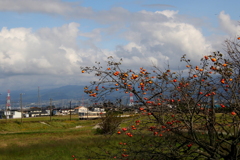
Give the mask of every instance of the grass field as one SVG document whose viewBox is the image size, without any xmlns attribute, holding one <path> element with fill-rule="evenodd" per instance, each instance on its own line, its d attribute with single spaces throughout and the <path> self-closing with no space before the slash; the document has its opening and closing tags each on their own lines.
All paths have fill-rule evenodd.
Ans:
<svg viewBox="0 0 240 160">
<path fill-rule="evenodd" d="M 97 157 L 102 157 L 98 154 L 102 152 L 106 156 L 105 152 L 111 151 L 112 152 L 120 152 L 119 148 L 114 150 L 114 146 L 119 146 L 119 142 L 126 142 L 126 134 L 118 135 L 115 137 L 109 138 L 104 135 L 97 134 L 95 127 L 101 120 L 79 120 L 76 115 L 72 115 L 71 120 L 69 116 L 53 116 L 50 122 L 50 117 L 46 117 L 24 118 L 22 124 L 20 119 L 0 120 L 0 160 L 73 160 L 72 155 L 76 156 L 77 160 L 88 159 L 89 155 Z M 137 119 L 141 120 L 141 124 L 146 128 L 154 124 L 148 116 L 135 116 L 137 117 L 124 118 L 120 126 L 121 128 L 131 126 Z M 136 135 L 131 140 L 126 143 L 132 143 L 138 141 L 138 144 L 132 144 L 132 150 L 138 150 L 139 143 L 141 147 L 150 143 L 155 144 L 162 144 L 161 139 L 169 138 L 170 142 L 172 137 L 161 137 L 154 141 L 150 138 L 147 144 L 146 140 L 141 143 L 142 138 L 137 136 Z M 146 130 L 142 130 L 141 129 L 134 132 L 141 131 L 142 134 L 151 135 L 152 138 L 153 133 Z M 167 147 L 157 146 L 159 147 L 165 150 Z M 217 118 L 220 121 L 219 114 Z M 205 135 L 200 134 L 203 138 Z M 124 150 L 126 146 L 122 146 Z M 142 122 L 144 120 L 145 126 Z M 101 159 L 107 159 L 106 157 Z M 110 157 L 111 160 L 114 157 Z"/>
<path fill-rule="evenodd" d="M 49 117 L 45 117 L 27 118 L 23 119 L 23 123 L 21 123 L 20 119 L 0 120 L 0 160 L 10 160 L 8 159 L 16 160 L 67 160 L 72 159 L 71 155 L 83 156 L 88 154 L 88 151 L 86 147 L 86 143 L 89 147 L 94 148 L 95 141 L 101 142 L 104 138 L 103 136 L 95 134 L 95 130 L 93 128 L 98 122 L 98 120 L 78 120 L 78 116 L 73 116 L 70 122 L 69 117 L 63 116 L 54 116 L 50 122 Z"/>
</svg>

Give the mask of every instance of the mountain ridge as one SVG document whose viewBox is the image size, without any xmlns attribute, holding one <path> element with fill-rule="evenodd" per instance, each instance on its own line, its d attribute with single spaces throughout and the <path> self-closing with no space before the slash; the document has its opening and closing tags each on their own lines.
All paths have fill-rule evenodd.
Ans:
<svg viewBox="0 0 240 160">
<path fill-rule="evenodd" d="M 83 97 L 87 96 L 84 92 L 84 86 L 78 85 L 65 85 L 67 86 L 63 86 L 56 88 L 44 89 L 40 89 L 39 92 L 39 96 L 41 101 L 46 101 L 50 99 L 50 98 L 54 100 L 67 99 L 80 99 Z M 18 90 L 13 90 L 10 92 L 11 100 L 12 103 L 16 103 L 20 101 L 20 95 L 22 92 L 22 98 L 24 102 L 38 102 L 38 88 L 35 89 L 37 90 L 24 90 L 26 91 Z M 6 94 L 2 93 L 0 102 L 2 104 L 6 103 L 5 94 L 7 98 L 7 91 Z"/>
</svg>

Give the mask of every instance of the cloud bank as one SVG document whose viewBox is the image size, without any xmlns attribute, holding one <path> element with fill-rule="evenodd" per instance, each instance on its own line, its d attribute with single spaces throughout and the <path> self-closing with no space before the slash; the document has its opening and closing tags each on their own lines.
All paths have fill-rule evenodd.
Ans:
<svg viewBox="0 0 240 160">
<path fill-rule="evenodd" d="M 147 11 L 131 12 L 122 8 L 113 8 L 109 10 L 101 11 L 94 11 L 90 8 L 83 7 L 71 2 L 64 2 L 57 0 L 33 0 L 19 1 L 10 0 L 6 1 L 0 1 L 0 11 L 23 12 L 31 13 L 36 12 L 47 14 L 54 14 L 63 16 L 76 17 L 80 18 L 87 16 L 96 23 L 107 24 L 105 27 L 95 28 L 89 32 L 81 31 L 81 23 L 73 22 L 51 28 L 44 28 L 34 31 L 30 28 L 12 28 L 2 27 L 0 31 L 0 85 L 6 89 L 11 88 L 33 88 L 39 86 L 53 87 L 71 84 L 85 84 L 94 79 L 89 75 L 80 73 L 80 66 L 93 66 L 95 61 L 105 62 L 108 56 L 112 56 L 116 58 L 123 58 L 125 67 L 130 68 L 151 67 L 153 64 L 163 68 L 169 63 L 173 69 L 182 69 L 180 62 L 180 58 L 184 53 L 191 59 L 193 63 L 197 63 L 201 57 L 214 51 L 221 47 L 226 35 L 222 36 L 216 36 L 218 41 L 214 41 L 214 35 L 210 38 L 205 36 L 201 30 L 201 26 L 197 26 L 193 23 L 186 22 L 187 17 L 179 15 L 178 11 L 169 10 L 165 10 L 153 12 Z M 230 36 L 234 36 L 240 29 L 236 22 L 232 20 L 229 15 L 222 12 L 219 15 L 219 30 L 223 31 Z M 116 45 L 113 50 L 100 47 L 100 43 L 108 43 L 113 37 L 123 39 L 125 43 Z M 106 42 L 104 42 L 107 38 L 111 39 Z"/>
</svg>

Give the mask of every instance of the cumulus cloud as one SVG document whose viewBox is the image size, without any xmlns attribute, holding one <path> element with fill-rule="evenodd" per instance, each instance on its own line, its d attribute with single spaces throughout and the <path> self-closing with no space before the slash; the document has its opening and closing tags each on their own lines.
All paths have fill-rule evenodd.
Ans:
<svg viewBox="0 0 240 160">
<path fill-rule="evenodd" d="M 181 68 L 180 58 L 184 53 L 191 59 L 193 63 L 197 63 L 202 56 L 216 50 L 215 46 L 218 46 L 215 41 L 214 48 L 212 40 L 204 36 L 199 27 L 185 21 L 187 17 L 179 16 L 177 11 L 168 10 L 152 12 L 145 10 L 133 13 L 123 8 L 112 8 L 111 10 L 92 13 L 91 9 L 86 9 L 85 13 L 91 15 L 93 20 L 98 23 L 108 23 L 107 27 L 103 28 L 95 28 L 91 31 L 86 33 L 80 30 L 80 24 L 74 22 L 60 26 L 51 28 L 44 28 L 34 31 L 30 28 L 9 28 L 3 27 L 0 32 L 0 62 L 0 85 L 8 84 L 14 86 L 39 86 L 38 82 L 45 86 L 56 85 L 79 84 L 88 82 L 94 78 L 87 74 L 80 74 L 79 66 L 93 66 L 96 61 L 105 62 L 108 56 L 112 56 L 117 59 L 123 58 L 123 65 L 128 68 L 148 67 L 155 65 L 164 68 L 169 63 L 173 69 Z M 38 9 L 30 6 L 41 2 L 38 0 L 27 0 L 30 4 L 21 4 L 20 8 L 11 4 L 18 1 L 11 0 L 0 2 L 0 10 L 23 12 L 41 12 L 64 15 L 71 13 L 76 12 L 72 3 L 55 0 L 50 1 L 46 0 L 41 0 L 42 3 Z M 106 48 L 100 48 L 98 44 L 107 39 L 106 36 L 112 36 L 118 38 L 124 39 L 125 44 L 120 44 L 116 46 L 115 50 L 110 50 Z M 238 30 L 237 26 L 227 24 L 232 22 L 229 16 L 221 12 L 219 17 L 222 27 L 231 34 L 231 30 Z M 55 4 L 55 8 L 46 8 L 42 6 L 52 3 Z M 74 9 L 68 13 L 69 8 Z M 85 37 L 83 40 L 78 37 Z M 223 37 L 217 37 L 218 40 Z"/>
<path fill-rule="evenodd" d="M 221 12 L 220 12 L 219 16 L 218 16 L 221 28 L 231 36 L 236 36 L 236 34 L 238 34 L 240 30 L 240 26 L 238 22 L 233 20 L 231 20 L 230 16 L 223 11 Z"/>
<path fill-rule="evenodd" d="M 126 53 L 125 57 L 126 56 L 132 59 L 132 63 L 138 64 L 142 64 L 143 61 L 145 65 L 150 65 L 150 62 L 154 61 L 153 62 L 163 68 L 169 62 L 172 67 L 176 69 L 179 67 L 180 58 L 183 54 L 187 54 L 189 58 L 193 59 L 193 62 L 197 62 L 204 54 L 208 54 L 213 50 L 210 43 L 203 35 L 199 29 L 192 25 L 179 21 L 178 17 L 173 16 L 178 13 L 174 11 L 164 11 L 160 12 L 151 13 L 157 15 L 161 14 L 167 17 L 167 20 L 161 20 L 153 22 L 143 22 L 141 21 L 132 23 L 129 28 L 129 30 L 125 33 L 125 37 L 129 42 L 127 45 L 119 47 L 122 53 Z M 120 56 L 120 53 L 116 54 Z M 139 57 L 137 59 L 133 57 Z"/>
<path fill-rule="evenodd" d="M 11 29 L 3 28 L 0 33 L 0 43 L 3 47 L 0 48 L 1 70 L 2 73 L 23 74 L 58 74 L 60 73 L 69 74 L 73 73 L 69 66 L 72 65 L 76 67 L 77 61 L 81 61 L 81 59 L 76 57 L 76 53 L 66 48 L 76 48 L 77 45 L 76 42 L 78 31 L 77 27 L 80 26 L 76 23 L 71 23 L 61 27 L 55 28 L 43 28 L 34 33 L 31 29 L 23 28 L 15 28 Z M 66 66 L 62 65 L 65 64 Z M 75 60 L 72 59 L 75 58 Z"/>
<path fill-rule="evenodd" d="M 169 10 L 166 10 L 162 11 L 157 11 L 154 13 L 156 13 L 164 15 L 169 18 L 174 18 L 174 14 L 175 15 L 179 12 L 177 11 Z"/>
<path fill-rule="evenodd" d="M 95 38 L 89 33 L 85 34 L 78 29 L 80 24 L 73 22 L 59 27 L 49 28 L 42 28 L 34 32 L 31 28 L 11 28 L 11 29 L 4 27 L 0 30 L 0 45 L 2 46 L 0 49 L 0 85 L 8 88 L 22 88 L 41 86 L 50 86 L 54 87 L 63 85 L 76 84 L 82 84 L 84 79 L 89 82 L 90 80 L 94 78 L 86 74 L 82 75 L 80 71 L 80 66 L 92 66 L 97 61 L 106 61 L 107 57 L 115 54 L 107 49 L 101 49 L 97 47 L 92 47 L 94 42 L 90 43 L 87 39 L 86 42 L 78 40 L 79 36 L 83 36 L 86 38 Z M 98 31 L 94 35 L 100 34 Z M 87 47 L 86 43 L 90 44 Z M 82 45 L 86 46 L 81 48 Z"/>
</svg>

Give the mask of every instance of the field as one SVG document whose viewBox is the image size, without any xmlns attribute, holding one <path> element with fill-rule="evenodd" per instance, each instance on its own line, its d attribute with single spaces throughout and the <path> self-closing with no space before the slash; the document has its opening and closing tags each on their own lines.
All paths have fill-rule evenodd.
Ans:
<svg viewBox="0 0 240 160">
<path fill-rule="evenodd" d="M 20 119 L 0 120 L 0 160 L 7 160 L 11 159 L 18 160 L 60 160 L 73 160 L 72 155 L 74 155 L 78 160 L 90 159 L 89 154 L 91 157 L 97 157 L 100 159 L 108 159 L 107 157 L 99 158 L 103 155 L 106 156 L 107 151 L 111 151 L 112 155 L 120 151 L 127 146 L 120 146 L 121 149 L 113 147 L 118 146 L 120 142 L 124 142 L 131 143 L 131 151 L 136 151 L 136 152 L 153 144 L 157 145 L 156 148 L 164 150 L 168 149 L 162 140 L 163 139 L 168 139 L 167 143 L 175 139 L 169 135 L 161 137 L 151 139 L 153 132 L 149 132 L 148 130 L 141 130 L 141 136 L 138 136 L 138 130 L 135 131 L 134 137 L 126 140 L 126 135 L 124 134 L 118 135 L 110 138 L 105 135 L 98 134 L 95 127 L 101 120 L 79 120 L 76 115 L 72 115 L 71 120 L 69 116 L 53 116 L 50 122 L 50 117 L 46 117 L 24 118 L 22 124 Z M 150 119 L 149 121 L 149 116 L 135 116 L 137 117 L 124 118 L 120 126 L 121 128 L 131 126 L 138 119 L 147 123 L 145 128 L 154 125 Z M 221 122 L 221 114 L 217 114 L 217 121 Z M 207 135 L 198 133 L 200 134 L 198 136 L 203 138 Z M 144 140 L 142 142 L 142 134 L 147 135 Z M 146 137 L 150 138 L 146 141 Z M 149 152 L 145 153 L 149 155 Z M 139 155 L 143 157 L 143 154 Z M 109 159 L 114 158 L 112 156 Z M 191 159 L 190 157 L 186 159 Z"/>
<path fill-rule="evenodd" d="M 66 160 L 73 159 L 71 155 L 81 156 L 88 155 L 89 152 L 86 146 L 86 143 L 92 150 L 95 146 L 95 143 L 103 141 L 104 137 L 95 133 L 97 131 L 93 128 L 98 122 L 98 120 L 78 120 L 78 116 L 72 116 L 71 122 L 68 116 L 54 116 L 51 121 L 48 117 L 24 118 L 22 124 L 20 119 L 0 120 L 0 160 L 7 160 L 11 159 L 18 160 L 43 160 L 41 159 L 50 160 Z"/>
</svg>

